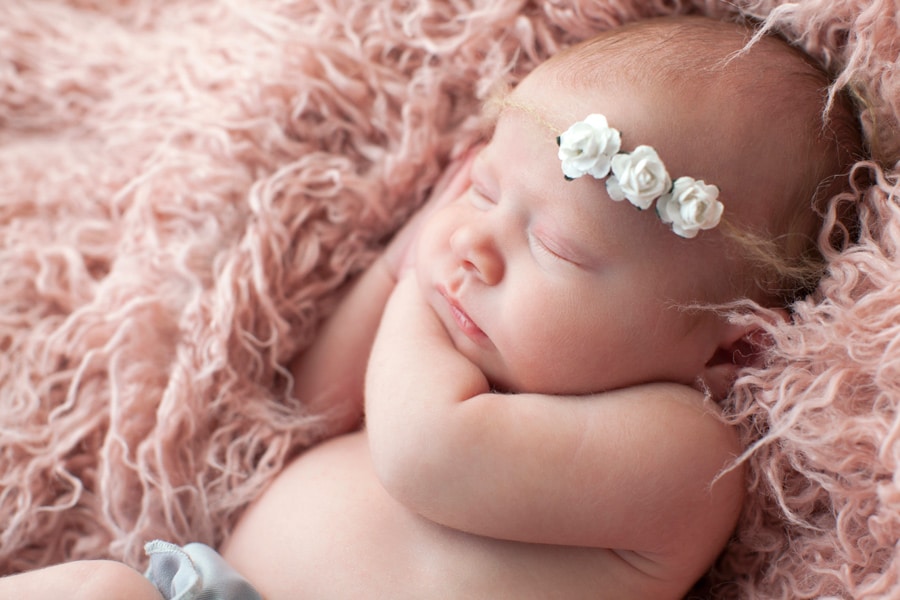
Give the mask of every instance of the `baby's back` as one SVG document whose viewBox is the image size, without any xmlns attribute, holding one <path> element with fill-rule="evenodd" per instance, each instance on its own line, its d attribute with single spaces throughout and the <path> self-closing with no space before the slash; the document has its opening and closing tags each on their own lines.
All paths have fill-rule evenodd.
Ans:
<svg viewBox="0 0 900 600">
<path fill-rule="evenodd" d="M 683 592 L 645 575 L 615 552 L 601 549 L 576 548 L 502 541 L 466 534 L 434 524 L 407 510 L 384 491 L 373 471 L 364 431 L 323 443 L 293 462 L 242 519 L 222 554 L 270 600 L 288 599 L 413 598 L 541 598 L 678 598 Z"/>
</svg>

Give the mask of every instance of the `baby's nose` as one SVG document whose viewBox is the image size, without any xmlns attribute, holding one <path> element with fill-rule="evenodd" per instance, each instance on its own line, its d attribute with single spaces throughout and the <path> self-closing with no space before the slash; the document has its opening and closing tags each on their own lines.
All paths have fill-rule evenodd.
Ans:
<svg viewBox="0 0 900 600">
<path fill-rule="evenodd" d="M 450 239 L 451 249 L 459 260 L 462 267 L 476 276 L 487 285 L 495 285 L 502 279 L 504 272 L 504 265 L 503 256 L 497 240 L 491 233 L 487 224 L 470 224 L 458 228 L 452 235 Z"/>
</svg>

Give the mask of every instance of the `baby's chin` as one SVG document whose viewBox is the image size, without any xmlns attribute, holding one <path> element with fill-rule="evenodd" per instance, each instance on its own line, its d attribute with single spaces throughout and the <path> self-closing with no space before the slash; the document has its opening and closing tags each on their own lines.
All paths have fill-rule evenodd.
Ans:
<svg viewBox="0 0 900 600">
<path fill-rule="evenodd" d="M 520 389 L 516 388 L 504 383 L 494 381 L 489 378 L 490 389 L 492 393 L 505 394 L 515 394 L 524 392 Z"/>
<path fill-rule="evenodd" d="M 474 361 L 484 375 L 487 379 L 492 393 L 507 394 L 512 394 L 523 393 L 534 390 L 529 390 L 519 382 L 505 374 L 498 373 L 495 369 L 492 369 L 490 365 L 478 364 L 478 361 Z"/>
<path fill-rule="evenodd" d="M 513 376 L 493 376 L 482 368 L 482 372 L 486 375 L 492 391 L 496 393 L 509 394 L 520 394 L 525 393 L 542 394 L 554 396 L 578 396 L 601 392 L 607 390 L 586 386 L 577 388 L 571 385 L 571 382 L 555 382 L 551 380 L 543 380 L 538 382 L 522 377 L 518 378 Z"/>
<path fill-rule="evenodd" d="M 584 396 L 603 393 L 653 382 L 678 383 L 689 386 L 699 380 L 700 375 L 696 373 L 682 373 L 674 380 L 661 378 L 659 372 L 653 371 L 648 367 L 645 372 L 631 373 L 627 375 L 615 373 L 605 370 L 593 370 L 589 372 L 579 369 L 552 368 L 548 365 L 520 364 L 512 364 L 496 353 L 489 356 L 469 354 L 463 349 L 459 349 L 484 374 L 492 391 L 496 393 L 513 394 L 531 393 L 553 396 Z"/>
</svg>

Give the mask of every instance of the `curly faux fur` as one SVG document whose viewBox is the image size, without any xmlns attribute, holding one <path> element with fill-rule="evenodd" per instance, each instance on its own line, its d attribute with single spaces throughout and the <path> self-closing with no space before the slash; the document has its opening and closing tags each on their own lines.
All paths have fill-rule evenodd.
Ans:
<svg viewBox="0 0 900 600">
<path fill-rule="evenodd" d="M 142 542 L 153 537 L 219 543 L 244 507 L 294 454 L 334 431 L 327 415 L 309 414 L 293 395 L 285 365 L 310 342 L 345 280 L 365 266 L 391 233 L 423 199 L 443 167 L 478 137 L 477 107 L 497 82 L 511 83 L 561 47 L 617 24 L 650 16 L 690 12 L 759 22 L 805 48 L 859 99 L 871 154 L 855 168 L 863 226 L 858 244 L 830 256 L 830 271 L 815 295 L 797 304 L 792 323 L 766 324 L 773 343 L 766 366 L 743 375 L 730 402 L 747 444 L 749 500 L 734 541 L 708 582 L 712 596 L 753 598 L 900 597 L 900 414 L 900 181 L 895 162 L 900 157 L 897 2 L 891 0 L 709 1 L 653 0 L 374 0 L 34 0 L 0 5 L 0 574 L 82 557 L 113 557 L 140 565 Z"/>
</svg>

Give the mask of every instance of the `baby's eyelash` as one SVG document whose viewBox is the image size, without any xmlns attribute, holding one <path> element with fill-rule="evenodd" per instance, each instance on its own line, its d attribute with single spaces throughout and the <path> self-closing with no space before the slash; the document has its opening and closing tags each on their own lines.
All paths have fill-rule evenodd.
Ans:
<svg viewBox="0 0 900 600">
<path fill-rule="evenodd" d="M 468 194 L 472 203 L 476 208 L 485 209 L 489 208 L 495 205 L 496 203 L 493 199 L 478 189 L 475 185 L 471 185 L 468 191 Z"/>
<path fill-rule="evenodd" d="M 570 262 L 551 247 L 548 243 L 533 232 L 529 230 L 528 235 L 530 245 L 539 252 L 560 261 Z"/>
<path fill-rule="evenodd" d="M 534 253 L 541 255 L 548 256 L 562 264 L 581 269 L 586 268 L 584 262 L 580 259 L 582 255 L 570 246 L 565 238 L 556 238 L 554 234 L 541 231 L 539 227 L 538 231 L 529 230 L 527 233 L 529 245 L 532 247 Z"/>
</svg>

